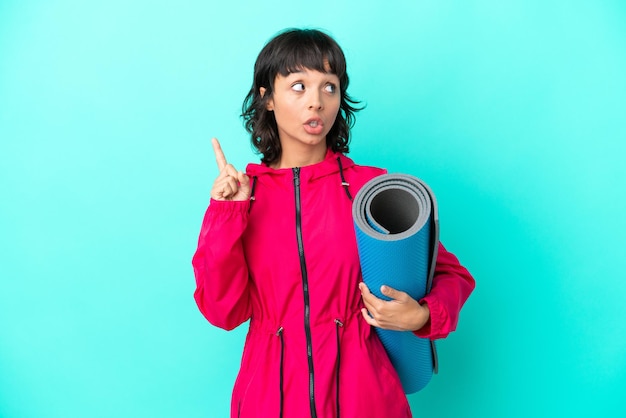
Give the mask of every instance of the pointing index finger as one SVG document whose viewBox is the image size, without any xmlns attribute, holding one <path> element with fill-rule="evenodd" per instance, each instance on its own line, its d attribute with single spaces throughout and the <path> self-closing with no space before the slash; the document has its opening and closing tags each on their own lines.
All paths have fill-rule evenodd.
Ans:
<svg viewBox="0 0 626 418">
<path fill-rule="evenodd" d="M 221 172 L 227 164 L 227 161 L 217 138 L 213 138 L 212 141 L 213 148 L 218 168 Z"/>
</svg>

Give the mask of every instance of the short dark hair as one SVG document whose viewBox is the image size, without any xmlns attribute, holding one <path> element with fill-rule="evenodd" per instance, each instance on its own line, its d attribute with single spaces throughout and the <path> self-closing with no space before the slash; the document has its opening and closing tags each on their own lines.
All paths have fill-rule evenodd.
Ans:
<svg viewBox="0 0 626 418">
<path fill-rule="evenodd" d="M 347 153 L 349 150 L 350 128 L 354 125 L 355 113 L 363 108 L 355 107 L 360 103 L 346 94 L 349 81 L 344 53 L 335 40 L 324 32 L 314 29 L 288 29 L 281 32 L 269 41 L 259 53 L 254 68 L 253 84 L 243 103 L 242 114 L 246 130 L 251 134 L 252 144 L 258 153 L 262 154 L 262 162 L 272 164 L 280 158 L 282 151 L 274 113 L 266 109 L 266 103 L 272 97 L 275 79 L 278 74 L 285 76 L 302 69 L 307 69 L 334 74 L 339 78 L 341 98 L 340 108 L 334 124 L 327 135 L 326 143 L 333 151 Z M 266 89 L 262 97 L 260 92 L 262 87 Z"/>
</svg>

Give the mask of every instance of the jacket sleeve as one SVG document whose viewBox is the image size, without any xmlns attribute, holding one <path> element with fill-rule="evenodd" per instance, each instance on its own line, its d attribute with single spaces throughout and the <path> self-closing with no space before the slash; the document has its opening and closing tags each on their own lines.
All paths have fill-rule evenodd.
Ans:
<svg viewBox="0 0 626 418">
<path fill-rule="evenodd" d="M 426 325 L 414 333 L 419 337 L 433 339 L 439 339 L 447 337 L 450 333 L 456 329 L 461 308 L 475 287 L 475 281 L 467 269 L 460 264 L 456 256 L 445 249 L 440 242 L 431 291 L 419 301 L 428 305 L 430 312 L 430 318 Z"/>
<path fill-rule="evenodd" d="M 196 280 L 195 300 L 200 310 L 209 322 L 218 327 L 228 330 L 233 329 L 250 318 L 251 311 L 248 270 L 243 250 L 242 235 L 247 225 L 249 201 L 218 201 L 212 199 L 204 217 L 198 242 L 198 246 L 192 260 L 193 267 Z"/>
</svg>

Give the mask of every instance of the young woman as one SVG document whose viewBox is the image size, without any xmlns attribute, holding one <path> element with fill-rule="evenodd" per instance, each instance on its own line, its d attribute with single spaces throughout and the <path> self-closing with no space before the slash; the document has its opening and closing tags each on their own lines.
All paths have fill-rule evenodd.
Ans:
<svg viewBox="0 0 626 418">
<path fill-rule="evenodd" d="M 456 326 L 461 307 L 473 289 L 475 281 L 454 255 L 440 245 L 432 291 L 419 302 L 404 293 L 383 285 L 382 292 L 393 299 L 386 302 L 372 295 L 362 281 L 352 216 L 352 197 L 367 181 L 385 172 L 378 168 L 357 165 L 346 156 L 356 102 L 347 94 L 348 78 L 344 53 L 332 38 L 318 30 L 287 30 L 274 37 L 261 51 L 255 64 L 253 85 L 244 102 L 243 115 L 254 145 L 262 157 L 261 164 L 248 164 L 245 174 L 228 163 L 216 138 L 212 141 L 219 171 L 211 192 L 211 201 L 204 219 L 193 263 L 197 286 L 194 297 L 202 313 L 213 325 L 230 330 L 250 319 L 241 365 L 232 396 L 231 417 L 283 417 L 404 418 L 412 415 L 400 382 L 372 326 L 415 332 L 418 336 L 433 339 L 446 337 Z"/>
</svg>

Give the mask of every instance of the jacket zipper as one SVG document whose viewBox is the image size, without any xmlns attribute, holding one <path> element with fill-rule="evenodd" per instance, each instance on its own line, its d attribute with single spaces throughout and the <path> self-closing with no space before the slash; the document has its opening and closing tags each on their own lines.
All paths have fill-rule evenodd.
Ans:
<svg viewBox="0 0 626 418">
<path fill-rule="evenodd" d="M 296 231 L 301 271 L 303 285 L 304 307 L 304 323 L 307 348 L 307 352 L 309 372 L 309 396 L 311 415 L 312 418 L 317 418 L 314 391 L 314 372 L 313 363 L 312 344 L 310 324 L 310 308 L 308 280 L 302 235 L 301 214 L 300 187 L 300 167 L 293 168 L 294 178 L 295 203 L 296 215 Z"/>
</svg>

